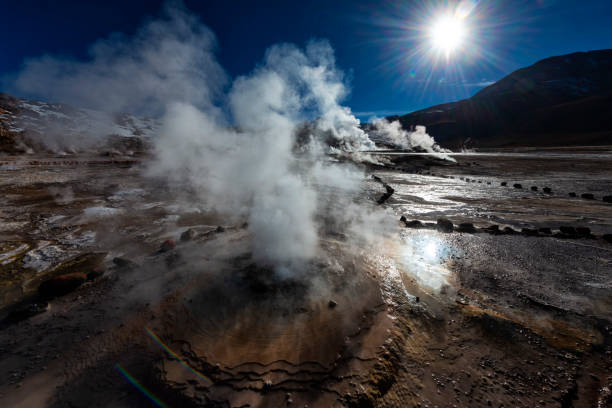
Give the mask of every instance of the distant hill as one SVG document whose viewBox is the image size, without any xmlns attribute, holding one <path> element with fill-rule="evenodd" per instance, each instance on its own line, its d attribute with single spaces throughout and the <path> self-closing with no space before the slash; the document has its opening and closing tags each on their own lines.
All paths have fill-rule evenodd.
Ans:
<svg viewBox="0 0 612 408">
<path fill-rule="evenodd" d="M 599 51 L 581 52 L 544 59 L 530 66 L 516 71 L 480 91 L 470 98 L 451 103 L 439 105 L 405 115 L 389 117 L 389 121 L 399 119 L 405 130 L 418 125 L 424 125 L 437 142 L 446 147 L 457 148 L 466 144 L 477 147 L 513 146 L 612 145 L 612 49 Z"/>
<path fill-rule="evenodd" d="M 68 152 L 79 151 L 91 148 L 101 151 L 120 153 L 144 151 L 148 148 L 147 139 L 156 132 L 159 126 L 158 121 L 148 118 L 141 118 L 124 114 L 109 114 L 88 109 L 78 109 L 64 104 L 40 102 L 15 97 L 0 92 L 0 153 L 9 153 L 14 154 L 43 151 L 52 152 Z"/>
</svg>

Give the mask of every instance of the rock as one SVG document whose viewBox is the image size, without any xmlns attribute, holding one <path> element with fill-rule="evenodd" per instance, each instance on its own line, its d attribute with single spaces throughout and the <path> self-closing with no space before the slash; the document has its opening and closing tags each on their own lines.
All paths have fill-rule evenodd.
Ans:
<svg viewBox="0 0 612 408">
<path fill-rule="evenodd" d="M 329 300 L 328 305 L 329 308 L 335 308 L 337 306 L 337 302 L 333 300 Z"/>
<path fill-rule="evenodd" d="M 608 203 L 612 203 L 612 196 L 604 196 L 602 199 L 603 201 Z"/>
<path fill-rule="evenodd" d="M 386 190 L 386 193 L 385 193 L 379 198 L 377 202 L 378 204 L 382 204 L 385 202 L 393 195 L 394 191 L 394 190 L 390 185 L 383 183 L 384 186 Z"/>
<path fill-rule="evenodd" d="M 503 230 L 504 235 L 505 234 L 512 235 L 516 233 L 517 232 L 513 229 L 509 227 L 505 227 Z"/>
<path fill-rule="evenodd" d="M 544 187 L 543 189 L 544 193 L 549 194 L 553 193 L 552 192 L 551 188 L 547 187 Z"/>
<path fill-rule="evenodd" d="M 500 233 L 499 226 L 497 225 L 490 225 L 490 226 L 483 228 L 483 231 L 487 233 L 494 234 L 498 234 Z"/>
<path fill-rule="evenodd" d="M 87 280 L 91 280 L 90 281 L 102 276 L 105 272 L 106 268 L 103 264 L 98 264 L 100 265 L 95 266 L 91 271 L 87 273 L 86 278 L 87 276 Z"/>
<path fill-rule="evenodd" d="M 576 227 L 576 232 L 577 236 L 581 237 L 586 238 L 591 236 L 591 232 L 589 228 L 587 227 Z"/>
<path fill-rule="evenodd" d="M 539 235 L 537 230 L 528 228 L 522 228 L 521 230 L 521 234 L 525 236 L 537 236 Z"/>
<path fill-rule="evenodd" d="M 574 227 L 568 226 L 560 226 L 559 229 L 561 233 L 570 236 L 576 236 L 577 234 L 576 230 Z"/>
<path fill-rule="evenodd" d="M 594 195 L 590 193 L 583 193 L 582 195 L 581 193 L 581 198 L 586 199 L 592 200 L 594 199 Z"/>
<path fill-rule="evenodd" d="M 441 218 L 437 220 L 437 227 L 441 232 L 445 232 L 447 233 L 452 232 L 454 227 L 452 222 L 450 220 L 443 218 Z"/>
<path fill-rule="evenodd" d="M 219 226 L 216 228 L 216 232 L 219 233 L 225 232 L 225 228 L 223 226 Z"/>
<path fill-rule="evenodd" d="M 538 191 L 538 187 L 536 186 L 532 186 L 531 189 L 533 191 Z"/>
<path fill-rule="evenodd" d="M 388 200 L 391 196 L 393 194 L 390 194 L 387 192 L 388 193 L 384 193 L 377 201 L 378 204 L 382 204 Z"/>
<path fill-rule="evenodd" d="M 54 277 L 42 282 L 38 289 L 38 291 L 42 298 L 49 299 L 65 295 L 75 290 L 85 282 L 87 278 L 84 273 L 76 272 Z"/>
<path fill-rule="evenodd" d="M 180 237 L 180 240 L 183 242 L 187 242 L 192 240 L 195 239 L 198 234 L 197 233 L 194 229 L 190 228 L 182 233 Z"/>
<path fill-rule="evenodd" d="M 477 231 L 472 223 L 460 223 L 457 229 L 458 232 L 473 233 L 474 233 Z"/>
<path fill-rule="evenodd" d="M 570 192 L 569 195 L 571 197 L 575 197 L 578 195 L 574 192 Z"/>
<path fill-rule="evenodd" d="M 545 235 L 552 235 L 552 230 L 550 228 L 544 227 L 538 229 L 538 232 Z"/>
<path fill-rule="evenodd" d="M 604 234 L 602 237 L 604 240 L 610 243 L 612 243 L 612 234 Z"/>
<path fill-rule="evenodd" d="M 422 228 L 423 226 L 422 222 L 418 220 L 414 220 L 410 221 L 404 220 L 404 223 L 406 227 L 415 229 Z"/>
<path fill-rule="evenodd" d="M 9 314 L 6 319 L 9 323 L 16 323 L 27 319 L 36 315 L 44 312 L 49 309 L 49 303 L 43 300 L 32 303 L 21 304 L 15 307 Z"/>
<path fill-rule="evenodd" d="M 507 186 L 507 182 L 501 182 L 500 185 L 503 186 Z"/>
<path fill-rule="evenodd" d="M 114 257 L 113 262 L 118 268 L 123 269 L 136 269 L 139 265 L 127 259 L 119 257 Z"/>
<path fill-rule="evenodd" d="M 518 183 L 514 183 L 516 184 L 513 184 L 513 187 L 517 189 L 522 189 L 522 185 Z"/>
<path fill-rule="evenodd" d="M 175 248 L 176 246 L 176 242 L 170 238 L 162 243 L 159 249 L 159 252 L 167 252 Z"/>
</svg>

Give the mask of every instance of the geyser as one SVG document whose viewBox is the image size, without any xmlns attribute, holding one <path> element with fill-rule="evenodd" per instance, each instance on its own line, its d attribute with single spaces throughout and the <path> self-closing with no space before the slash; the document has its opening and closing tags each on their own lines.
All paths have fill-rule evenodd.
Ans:
<svg viewBox="0 0 612 408">
<path fill-rule="evenodd" d="M 349 108 L 339 104 L 348 92 L 344 76 L 336 66 L 333 49 L 327 41 L 310 41 L 303 49 L 291 44 L 276 44 L 267 50 L 262 62 L 249 74 L 230 81 L 214 55 L 216 41 L 214 34 L 180 3 L 170 2 L 165 5 L 161 18 L 147 21 L 132 37 L 114 34 L 91 45 L 89 61 L 82 61 L 46 56 L 28 61 L 16 80 L 15 86 L 28 93 L 110 113 L 125 112 L 157 118 L 161 124 L 152 139 L 156 154 L 147 171 L 148 176 L 161 178 L 186 191 L 195 191 L 195 201 L 188 204 L 219 213 L 237 222 L 247 221 L 252 237 L 253 258 L 260 264 L 273 267 L 282 273 L 295 272 L 316 255 L 321 220 L 340 229 L 352 229 L 350 234 L 373 234 L 362 226 L 375 210 L 353 205 L 352 198 L 364 176 L 359 167 L 332 161 L 327 154 L 331 152 L 358 152 L 377 148 Z M 407 140 L 427 145 L 431 151 L 436 151 L 432 138 L 418 131 Z M 331 209 L 325 195 L 334 190 L 338 210 Z M 374 160 L 362 154 L 352 156 L 354 160 Z M 395 126 L 379 122 L 376 131 L 383 131 L 382 126 Z M 295 139 L 299 130 L 300 136 L 299 149 Z M 398 128 L 391 131 L 405 137 Z"/>
</svg>

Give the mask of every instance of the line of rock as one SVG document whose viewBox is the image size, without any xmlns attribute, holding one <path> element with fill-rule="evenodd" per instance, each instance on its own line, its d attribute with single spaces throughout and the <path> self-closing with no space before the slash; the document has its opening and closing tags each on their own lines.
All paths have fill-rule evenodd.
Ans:
<svg viewBox="0 0 612 408">
<path fill-rule="evenodd" d="M 461 223 L 456 226 L 449 220 L 445 218 L 438 219 L 436 223 L 430 222 L 422 222 L 418 220 L 408 221 L 405 216 L 401 216 L 400 220 L 407 228 L 418 229 L 431 229 L 449 233 L 454 231 L 464 233 L 486 233 L 494 235 L 520 235 L 532 237 L 552 237 L 564 239 L 597 239 L 598 237 L 592 234 L 588 227 L 583 227 L 561 226 L 555 231 L 547 227 L 535 229 L 527 228 L 523 228 L 519 231 L 509 227 L 500 228 L 498 224 L 482 228 L 477 228 L 471 223 Z M 600 238 L 612 244 L 612 234 L 603 234 Z"/>
</svg>

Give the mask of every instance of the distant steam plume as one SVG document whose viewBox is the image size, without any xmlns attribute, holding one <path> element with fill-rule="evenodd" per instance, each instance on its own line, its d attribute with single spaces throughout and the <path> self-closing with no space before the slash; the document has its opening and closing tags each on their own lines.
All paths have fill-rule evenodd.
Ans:
<svg viewBox="0 0 612 408">
<path fill-rule="evenodd" d="M 455 161 L 451 157 L 446 154 L 452 151 L 440 147 L 435 141 L 433 137 L 427 134 L 425 126 L 416 126 L 413 131 L 405 131 L 398 120 L 390 122 L 384 119 L 375 119 L 372 123 L 373 125 L 372 136 L 381 141 L 403 149 L 414 149 L 418 148 L 442 158 Z"/>
</svg>

